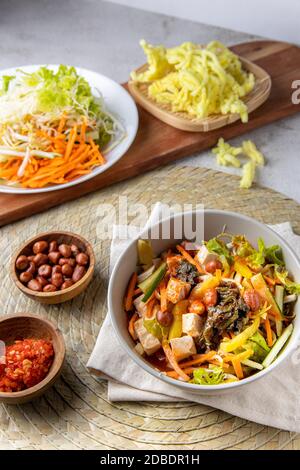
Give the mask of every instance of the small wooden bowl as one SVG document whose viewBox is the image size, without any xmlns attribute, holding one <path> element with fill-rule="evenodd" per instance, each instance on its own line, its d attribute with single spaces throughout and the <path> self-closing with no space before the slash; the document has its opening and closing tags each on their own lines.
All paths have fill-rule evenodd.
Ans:
<svg viewBox="0 0 300 470">
<path fill-rule="evenodd" d="M 77 296 L 85 290 L 92 278 L 95 266 L 95 257 L 92 247 L 89 242 L 80 236 L 69 232 L 48 232 L 37 235 L 26 242 L 22 247 L 17 250 L 12 259 L 11 268 L 11 277 L 16 285 L 24 294 L 33 299 L 45 304 L 56 304 L 68 301 Z M 16 267 L 16 260 L 20 255 L 24 255 L 28 256 L 32 254 L 32 247 L 34 243 L 42 240 L 50 241 L 55 240 L 59 243 L 57 244 L 63 243 L 70 244 L 74 243 L 84 252 L 89 255 L 89 266 L 85 275 L 77 283 L 66 289 L 53 292 L 35 292 L 25 286 L 19 279 Z"/>
<path fill-rule="evenodd" d="M 46 377 L 38 384 L 25 390 L 18 392 L 0 392 L 0 402 L 8 404 L 21 404 L 32 400 L 44 393 L 47 389 L 51 387 L 60 375 L 63 365 L 65 357 L 65 345 L 63 337 L 59 329 L 55 327 L 52 323 L 36 315 L 19 313 L 12 315 L 0 317 L 0 340 L 4 342 L 7 346 L 11 344 L 17 339 L 25 339 L 29 338 L 50 340 L 53 345 L 55 356 L 51 367 Z"/>
</svg>

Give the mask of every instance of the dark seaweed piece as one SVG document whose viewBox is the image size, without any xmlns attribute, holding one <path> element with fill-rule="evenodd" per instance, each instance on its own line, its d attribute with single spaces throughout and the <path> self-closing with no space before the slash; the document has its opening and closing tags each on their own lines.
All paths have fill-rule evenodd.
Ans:
<svg viewBox="0 0 300 470">
<path fill-rule="evenodd" d="M 181 280 L 190 283 L 193 287 L 196 283 L 196 279 L 198 278 L 199 274 L 199 273 L 194 265 L 185 260 L 182 260 L 176 270 L 176 277 Z"/>
<path fill-rule="evenodd" d="M 216 288 L 218 295 L 218 301 L 216 305 L 208 308 L 208 312 L 203 334 L 203 338 L 206 345 L 207 349 L 217 348 L 219 344 L 224 331 L 229 331 L 240 332 L 244 327 L 248 321 L 247 314 L 249 310 L 248 306 L 244 302 L 236 285 L 232 283 L 228 285 L 222 284 L 220 287 Z"/>
</svg>

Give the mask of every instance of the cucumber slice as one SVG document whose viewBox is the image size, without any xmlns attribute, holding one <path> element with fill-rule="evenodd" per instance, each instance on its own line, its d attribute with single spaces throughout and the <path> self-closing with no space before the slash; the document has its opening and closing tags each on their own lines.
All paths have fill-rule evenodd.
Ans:
<svg viewBox="0 0 300 470">
<path fill-rule="evenodd" d="M 246 359 L 240 362 L 243 362 L 241 363 L 247 366 L 258 370 L 262 370 L 264 368 L 263 365 L 257 362 L 253 361 L 249 359 Z"/>
<path fill-rule="evenodd" d="M 291 335 L 293 330 L 293 324 L 290 324 L 283 332 L 282 334 L 277 340 L 268 354 L 264 360 L 262 364 L 264 368 L 268 367 L 276 358 L 283 347 Z"/>
<path fill-rule="evenodd" d="M 168 265 L 164 262 L 154 271 L 152 275 L 151 275 L 137 286 L 142 290 L 142 292 L 145 294 L 142 300 L 144 302 L 145 302 L 149 299 L 156 288 L 157 287 L 164 276 L 166 272 L 167 266 Z"/>
<path fill-rule="evenodd" d="M 275 299 L 277 304 L 281 311 L 281 312 L 283 316 L 283 307 L 284 291 L 284 287 L 280 285 L 276 285 L 275 290 Z M 282 320 L 277 320 L 277 318 L 275 322 L 276 326 L 276 331 L 277 337 L 280 337 L 282 333 L 283 325 Z"/>
</svg>

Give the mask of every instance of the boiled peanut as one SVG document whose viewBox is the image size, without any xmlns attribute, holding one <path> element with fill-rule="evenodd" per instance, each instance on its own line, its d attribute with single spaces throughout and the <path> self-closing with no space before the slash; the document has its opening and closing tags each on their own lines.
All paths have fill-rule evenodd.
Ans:
<svg viewBox="0 0 300 470">
<path fill-rule="evenodd" d="M 20 273 L 20 281 L 23 283 L 28 283 L 33 277 L 32 273 L 31 273 L 27 271 Z"/>
<path fill-rule="evenodd" d="M 43 287 L 48 284 L 47 278 L 46 280 L 44 277 L 40 276 L 36 276 L 36 280 L 38 280 L 38 281 L 41 285 Z"/>
<path fill-rule="evenodd" d="M 58 263 L 61 256 L 60 252 L 58 251 L 51 251 L 50 253 L 49 251 L 48 257 L 50 261 L 51 262 L 56 265 Z"/>
<path fill-rule="evenodd" d="M 54 286 L 58 288 L 62 285 L 64 281 L 63 277 L 61 273 L 55 273 L 51 278 L 51 282 Z"/>
<path fill-rule="evenodd" d="M 61 290 L 63 290 L 72 286 L 73 285 L 73 281 L 70 279 L 66 279 L 68 280 L 65 280 L 61 287 Z"/>
<path fill-rule="evenodd" d="M 43 288 L 43 292 L 55 292 L 57 289 L 55 285 L 51 284 L 46 284 Z"/>
<path fill-rule="evenodd" d="M 88 264 L 89 260 L 89 258 L 87 254 L 83 253 L 79 253 L 78 255 L 77 253 L 76 260 L 77 264 L 82 266 L 86 266 Z"/>
<path fill-rule="evenodd" d="M 70 257 L 72 253 L 71 248 L 69 245 L 65 244 L 60 244 L 62 245 L 59 245 L 58 249 L 61 254 L 64 258 L 68 258 Z"/>
<path fill-rule="evenodd" d="M 174 317 L 172 312 L 168 311 L 163 312 L 160 310 L 159 309 L 156 315 L 157 320 L 162 326 L 167 327 L 171 325 Z"/>
<path fill-rule="evenodd" d="M 35 279 L 33 279 L 28 282 L 27 287 L 32 290 L 35 291 L 39 292 L 42 291 L 42 287 L 40 283 Z"/>
<path fill-rule="evenodd" d="M 52 275 L 58 273 L 62 273 L 62 267 L 59 265 L 55 265 L 54 267 L 53 265 L 52 271 Z"/>
<path fill-rule="evenodd" d="M 252 312 L 253 311 L 257 311 L 260 307 L 260 297 L 258 293 L 253 289 L 249 289 L 247 290 L 246 290 L 243 297 L 245 302 Z"/>
<path fill-rule="evenodd" d="M 28 267 L 29 263 L 29 262 L 28 258 L 24 255 L 22 255 L 18 257 L 16 261 L 16 268 L 20 270 L 24 270 Z"/>
<path fill-rule="evenodd" d="M 33 253 L 35 254 L 44 253 L 48 248 L 48 242 L 44 240 L 39 241 L 35 242 L 32 248 Z"/>
<path fill-rule="evenodd" d="M 213 260 L 207 263 L 206 263 L 205 267 L 205 271 L 209 273 L 216 273 L 214 272 L 218 269 L 222 269 L 222 263 L 218 260 Z"/>
<path fill-rule="evenodd" d="M 61 269 L 63 275 L 68 277 L 72 277 L 73 271 L 73 269 L 71 265 L 67 263 L 63 265 Z"/>
<path fill-rule="evenodd" d="M 215 288 L 210 288 L 206 290 L 203 295 L 203 303 L 208 307 L 216 305 L 217 301 L 217 292 Z"/>
<path fill-rule="evenodd" d="M 79 281 L 85 275 L 86 271 L 84 267 L 79 265 L 77 265 L 74 270 L 72 277 L 73 282 L 75 283 Z"/>
<path fill-rule="evenodd" d="M 65 264 L 69 264 L 70 266 L 75 267 L 76 263 L 75 259 L 73 258 L 60 258 L 59 261 L 59 263 L 61 266 Z"/>
<path fill-rule="evenodd" d="M 32 273 L 30 274 L 34 275 L 36 271 L 36 266 L 34 262 L 35 261 L 30 261 L 29 266 L 26 271 L 27 272 Z"/>
<path fill-rule="evenodd" d="M 72 244 L 71 247 L 72 254 L 76 257 L 80 252 L 79 248 L 74 244 Z"/>
<path fill-rule="evenodd" d="M 58 250 L 58 245 L 57 241 L 54 240 L 50 242 L 49 245 L 49 252 L 53 252 L 54 250 L 54 252 Z"/>
<path fill-rule="evenodd" d="M 37 266 L 41 266 L 42 264 L 46 264 L 48 260 L 48 256 L 46 254 L 42 253 L 37 253 L 39 254 L 36 254 L 33 260 L 36 265 Z"/>
<path fill-rule="evenodd" d="M 38 272 L 39 276 L 41 276 L 45 278 L 47 278 L 51 277 L 52 271 L 52 270 L 51 266 L 47 264 L 43 264 L 38 268 Z"/>
</svg>

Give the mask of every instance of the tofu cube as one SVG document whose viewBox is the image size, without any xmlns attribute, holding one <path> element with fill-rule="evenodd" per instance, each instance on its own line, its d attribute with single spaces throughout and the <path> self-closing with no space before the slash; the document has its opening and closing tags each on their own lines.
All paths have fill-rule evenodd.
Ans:
<svg viewBox="0 0 300 470">
<path fill-rule="evenodd" d="M 204 265 L 207 264 L 207 263 L 218 259 L 218 255 L 214 253 L 209 252 L 206 246 L 204 244 L 200 249 L 195 257 L 200 264 L 200 265 Z"/>
<path fill-rule="evenodd" d="M 147 305 L 143 302 L 142 301 L 143 296 L 144 298 L 144 294 L 142 294 L 133 301 L 134 306 L 139 316 L 139 317 L 143 317 L 146 314 L 147 310 Z"/>
<path fill-rule="evenodd" d="M 177 360 L 179 361 L 188 357 L 194 354 L 196 354 L 196 349 L 194 341 L 192 337 L 190 336 L 183 336 L 179 338 L 170 339 L 172 350 Z"/>
<path fill-rule="evenodd" d="M 135 322 L 134 327 L 135 331 L 140 342 L 146 354 L 150 356 L 151 355 L 160 349 L 161 345 L 160 341 L 153 335 L 147 331 L 148 330 L 144 327 L 143 320 L 144 319 L 140 319 Z"/>
<path fill-rule="evenodd" d="M 189 292 L 191 287 L 189 283 L 180 280 L 175 278 L 170 278 L 170 279 L 167 286 L 167 297 L 169 301 L 175 304 L 179 301 L 185 299 L 187 296 Z"/>
<path fill-rule="evenodd" d="M 176 271 L 180 264 L 180 262 L 182 258 L 180 255 L 175 255 L 173 256 L 169 256 L 167 259 L 167 265 L 169 272 L 170 270 L 171 275 L 176 275 Z"/>
<path fill-rule="evenodd" d="M 195 338 L 199 336 L 201 332 L 203 323 L 202 322 L 200 316 L 197 314 L 191 313 L 187 313 L 182 315 L 182 329 L 183 333 L 184 333 L 191 336 Z"/>
</svg>

